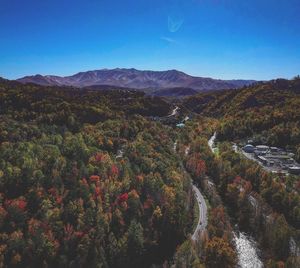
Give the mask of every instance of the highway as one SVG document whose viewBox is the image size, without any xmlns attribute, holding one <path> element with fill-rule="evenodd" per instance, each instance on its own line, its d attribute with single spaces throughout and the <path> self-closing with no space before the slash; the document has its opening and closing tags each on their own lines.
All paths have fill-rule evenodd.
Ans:
<svg viewBox="0 0 300 268">
<path fill-rule="evenodd" d="M 201 232 L 206 229 L 207 225 L 207 208 L 206 203 L 203 196 L 197 187 L 193 185 L 193 190 L 195 194 L 196 199 L 198 203 L 199 213 L 199 217 L 197 225 L 195 230 L 192 236 L 192 240 L 194 241 L 197 240 L 198 237 Z"/>
<path fill-rule="evenodd" d="M 171 111 L 173 112 L 169 115 L 167 116 L 170 117 L 175 116 L 180 108 L 177 106 Z"/>
</svg>

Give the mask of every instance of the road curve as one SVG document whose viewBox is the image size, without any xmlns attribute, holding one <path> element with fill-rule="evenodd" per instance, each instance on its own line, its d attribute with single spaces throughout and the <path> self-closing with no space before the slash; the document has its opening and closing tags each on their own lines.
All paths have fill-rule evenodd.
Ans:
<svg viewBox="0 0 300 268">
<path fill-rule="evenodd" d="M 198 239 L 199 233 L 206 229 L 207 225 L 207 208 L 206 203 L 203 196 L 197 187 L 193 185 L 193 190 L 195 194 L 196 199 L 198 203 L 199 213 L 199 217 L 197 225 L 195 230 L 192 236 L 192 240 L 194 241 Z"/>
<path fill-rule="evenodd" d="M 172 113 L 166 117 L 171 117 L 176 115 L 178 110 L 180 109 L 177 105 L 172 111 Z"/>
</svg>

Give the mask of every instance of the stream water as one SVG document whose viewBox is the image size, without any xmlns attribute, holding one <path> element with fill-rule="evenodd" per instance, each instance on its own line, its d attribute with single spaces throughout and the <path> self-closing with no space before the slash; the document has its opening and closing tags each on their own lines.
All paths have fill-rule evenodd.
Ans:
<svg viewBox="0 0 300 268">
<path fill-rule="evenodd" d="M 258 250 L 255 241 L 250 237 L 243 233 L 239 231 L 234 231 L 233 234 L 237 252 L 238 256 L 238 264 L 240 268 L 262 268 L 263 264 L 259 258 L 258 253 L 257 255 Z M 214 133 L 214 135 L 209 139 L 208 144 L 214 154 L 216 150 L 215 145 L 216 133 Z"/>
<path fill-rule="evenodd" d="M 233 231 L 234 237 L 234 239 L 236 246 L 238 257 L 238 261 L 239 267 L 244 268 L 259 268 L 263 267 L 263 265 L 257 254 L 257 249 L 255 241 L 250 237 L 243 233 L 238 231 L 234 232 Z"/>
</svg>

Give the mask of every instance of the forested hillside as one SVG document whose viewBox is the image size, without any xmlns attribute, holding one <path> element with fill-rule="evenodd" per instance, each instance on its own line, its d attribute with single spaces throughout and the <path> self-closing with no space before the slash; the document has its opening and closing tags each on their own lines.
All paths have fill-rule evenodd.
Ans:
<svg viewBox="0 0 300 268">
<path fill-rule="evenodd" d="M 184 128 L 179 131 L 178 152 L 184 160 L 184 164 L 194 181 L 205 194 L 209 201 L 210 208 L 208 229 L 199 239 L 197 244 L 185 242 L 179 249 L 175 256 L 176 267 L 185 267 L 194 264 L 200 259 L 204 260 L 206 267 L 236 267 L 237 261 L 240 265 L 241 259 L 236 242 L 237 230 L 254 239 L 257 243 L 257 249 L 262 264 L 257 266 L 250 260 L 242 262 L 242 267 L 259 267 L 276 268 L 282 267 L 291 268 L 299 267 L 300 263 L 298 248 L 291 246 L 294 242 L 299 248 L 300 197 L 299 176 L 276 174 L 268 173 L 256 162 L 248 160 L 240 153 L 235 151 L 231 142 L 219 140 L 216 145 L 216 150 L 212 152 L 208 146 L 207 141 L 214 130 L 218 129 L 222 117 L 202 119 L 195 115 L 193 120 L 189 121 Z M 247 249 L 245 242 L 240 246 Z"/>
<path fill-rule="evenodd" d="M 178 160 L 172 149 L 173 132 L 171 128 L 149 120 L 145 116 L 155 116 L 166 115 L 170 109 L 170 105 L 158 98 L 150 98 L 134 91 L 86 91 L 69 88 L 42 87 L 33 85 L 24 85 L 3 80 L 0 86 L 0 267 L 147 267 L 154 263 L 159 263 L 173 255 L 176 246 L 190 233 L 191 211 L 190 181 L 183 173 Z"/>
<path fill-rule="evenodd" d="M 299 255 L 290 244 L 296 240 L 299 245 L 300 200 L 299 195 L 300 187 L 299 176 L 286 175 L 268 173 L 255 162 L 247 160 L 239 152 L 235 152 L 231 142 L 246 141 L 251 138 L 254 142 L 284 147 L 296 153 L 296 159 L 300 161 L 300 79 L 298 77 L 290 81 L 284 80 L 277 80 L 238 90 L 202 94 L 183 100 L 181 108 L 214 118 L 217 123 L 216 127 L 218 144 L 214 159 L 210 157 L 208 152 L 202 149 L 202 153 L 195 154 L 192 146 L 187 159 L 195 158 L 195 161 L 204 161 L 204 172 L 215 184 L 222 201 L 233 223 L 248 234 L 254 236 L 262 251 L 262 258 L 266 267 L 299 267 Z M 203 174 L 198 179 L 210 200 L 211 204 L 215 204 L 217 198 L 205 178 Z M 189 136 L 198 132 L 199 126 L 194 126 L 188 130 Z"/>
<path fill-rule="evenodd" d="M 218 132 L 218 138 L 224 140 L 236 140 L 247 137 L 263 143 L 276 146 L 287 147 L 295 152 L 299 161 L 300 159 L 300 78 L 298 77 L 290 81 L 281 79 L 263 83 L 259 83 L 253 86 L 244 88 L 239 90 L 231 90 L 220 92 L 202 94 L 188 98 L 183 102 L 184 106 L 198 113 L 219 118 L 220 120 L 220 126 Z"/>
<path fill-rule="evenodd" d="M 299 244 L 299 224 L 300 214 L 298 177 L 269 174 L 253 162 L 246 160 L 232 149 L 232 145 L 227 141 L 237 141 L 248 138 L 278 146 L 287 146 L 296 152 L 300 142 L 299 110 L 300 106 L 299 78 L 291 81 L 281 80 L 258 84 L 252 87 L 236 90 L 203 94 L 177 101 L 172 99 L 179 107 L 175 109 L 161 97 L 149 97 L 143 93 L 128 89 L 98 90 L 67 87 L 46 87 L 3 80 L 0 83 L 0 267 L 152 267 L 164 267 L 229 268 L 236 267 L 241 260 L 236 242 L 236 234 L 242 230 L 256 240 L 261 251 L 260 258 L 267 268 L 280 267 L 298 268 L 299 258 L 290 245 L 291 241 Z M 199 206 L 192 192 L 192 181 L 205 196 L 208 208 L 208 225 L 195 240 L 190 239 L 198 220 Z M 212 151 L 207 140 L 217 131 L 218 147 L 216 152 Z M 182 127 L 175 127 L 179 121 Z"/>
</svg>

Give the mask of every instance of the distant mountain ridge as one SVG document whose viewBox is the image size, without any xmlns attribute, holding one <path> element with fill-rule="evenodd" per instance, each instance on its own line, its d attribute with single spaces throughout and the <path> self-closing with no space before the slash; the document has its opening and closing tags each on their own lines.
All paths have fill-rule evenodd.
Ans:
<svg viewBox="0 0 300 268">
<path fill-rule="evenodd" d="M 114 69 L 105 69 L 78 73 L 74 75 L 62 77 L 53 75 L 48 75 L 44 76 L 40 75 L 28 76 L 16 80 L 22 83 L 32 83 L 47 86 L 61 86 L 86 87 L 102 85 L 138 89 L 141 90 L 155 90 L 175 88 L 186 88 L 193 89 L 197 91 L 205 91 L 226 89 L 239 88 L 252 84 L 255 80 L 223 80 L 191 76 L 178 70 L 158 71 L 142 71 L 134 69 L 123 69 L 118 68 Z"/>
</svg>

